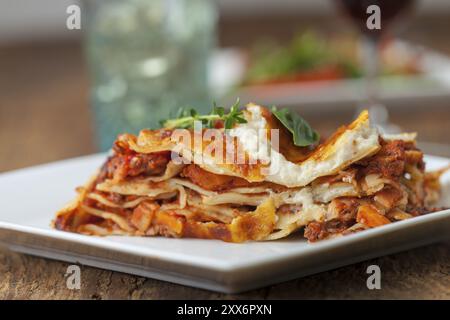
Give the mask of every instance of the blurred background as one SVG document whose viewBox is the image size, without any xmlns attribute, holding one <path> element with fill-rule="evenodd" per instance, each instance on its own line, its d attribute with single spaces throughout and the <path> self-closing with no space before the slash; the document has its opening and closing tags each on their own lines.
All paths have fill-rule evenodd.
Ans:
<svg viewBox="0 0 450 320">
<path fill-rule="evenodd" d="M 143 127 L 155 127 L 160 119 L 169 116 L 180 106 L 192 105 L 201 110 L 209 110 L 213 100 L 227 106 L 239 96 L 242 103 L 252 102 L 294 108 L 324 135 L 330 134 L 340 125 L 349 122 L 360 108 L 377 100 L 373 111 L 379 124 L 390 131 L 418 131 L 421 148 L 428 153 L 444 156 L 450 156 L 450 24 L 450 0 L 397 1 L 406 3 L 404 7 L 388 8 L 397 15 L 381 36 L 363 35 L 358 29 L 357 18 L 350 9 L 359 1 L 329 0 L 107 0 L 0 0 L 0 172 L 32 165 L 106 150 L 119 132 L 124 130 L 134 132 Z M 375 67 L 367 64 L 367 46 L 361 46 L 362 36 L 377 44 L 379 60 L 376 82 L 367 82 L 364 77 Z M 81 6 L 81 30 L 67 29 L 68 7 L 74 4 Z"/>
</svg>

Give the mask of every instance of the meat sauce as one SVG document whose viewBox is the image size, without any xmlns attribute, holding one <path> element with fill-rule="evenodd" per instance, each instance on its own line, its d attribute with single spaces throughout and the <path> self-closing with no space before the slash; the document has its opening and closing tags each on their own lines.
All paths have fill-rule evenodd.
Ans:
<svg viewBox="0 0 450 320">
<path fill-rule="evenodd" d="M 314 221 L 305 226 L 304 235 L 308 240 L 312 242 L 324 239 L 334 234 L 345 233 L 345 231 L 356 223 L 361 223 L 369 227 L 374 227 L 374 224 L 380 225 L 391 222 L 384 215 L 383 210 L 377 210 L 377 206 L 373 205 L 377 202 L 377 197 L 390 201 L 383 201 L 382 204 L 389 204 L 389 208 L 385 208 L 387 211 L 394 207 L 401 197 L 396 194 L 395 190 L 388 187 L 377 193 L 374 198 L 361 199 L 355 198 L 338 198 L 333 200 L 331 207 L 337 212 L 337 218 L 323 222 Z M 405 169 L 407 164 L 416 166 L 421 172 L 424 172 L 425 166 L 423 160 L 423 154 L 417 149 L 413 143 L 400 140 L 388 141 L 380 139 L 381 149 L 373 156 L 362 160 L 352 165 L 347 171 L 351 171 L 356 169 L 356 175 L 359 179 L 370 174 L 378 174 L 386 178 L 398 181 L 405 173 Z M 427 209 L 419 209 L 408 205 L 405 211 L 413 215 L 423 214 L 433 210 Z"/>
<path fill-rule="evenodd" d="M 125 153 L 123 154 L 117 153 L 107 159 L 106 163 L 102 166 L 96 182 L 98 183 L 107 179 L 114 179 L 119 181 L 124 180 L 129 177 L 135 177 L 140 176 L 144 177 L 158 175 L 162 174 L 171 158 L 171 151 L 164 151 L 150 154 L 142 154 L 131 152 Z"/>
</svg>

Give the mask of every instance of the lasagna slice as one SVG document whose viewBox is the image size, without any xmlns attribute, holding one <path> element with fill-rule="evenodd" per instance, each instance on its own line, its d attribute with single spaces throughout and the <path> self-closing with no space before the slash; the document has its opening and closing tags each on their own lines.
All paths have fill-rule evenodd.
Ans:
<svg viewBox="0 0 450 320">
<path fill-rule="evenodd" d="M 192 138 L 182 142 L 174 138 L 177 129 L 142 130 L 138 135 L 123 134 L 117 138 L 110 156 L 96 174 L 84 186 L 77 189 L 78 197 L 59 212 L 53 222 L 55 229 L 91 235 L 116 235 L 186 237 L 223 240 L 229 242 L 272 240 L 285 237 L 298 230 L 303 230 L 304 236 L 311 242 L 356 232 L 435 211 L 434 205 L 438 199 L 440 190 L 439 177 L 443 171 L 426 173 L 422 152 L 416 148 L 415 133 L 395 136 L 382 136 L 370 123 L 368 114 L 365 110 L 354 122 L 339 129 L 328 139 L 308 146 L 296 146 L 293 135 L 270 110 L 250 103 L 242 112 L 243 121 L 236 122 L 231 129 L 224 129 L 220 120 L 215 122 L 216 139 L 196 141 L 195 129 L 184 129 L 185 137 Z M 218 154 L 229 161 L 218 161 Z M 211 142 L 215 141 L 215 149 L 211 153 Z M 230 145 L 242 153 L 228 150 Z M 271 136 L 276 131 L 277 139 Z M 207 133 L 202 129 L 200 135 Z"/>
</svg>

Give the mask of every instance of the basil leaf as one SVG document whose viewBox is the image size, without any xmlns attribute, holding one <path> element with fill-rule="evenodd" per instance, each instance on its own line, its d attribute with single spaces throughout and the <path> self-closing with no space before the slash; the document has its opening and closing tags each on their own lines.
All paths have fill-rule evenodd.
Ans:
<svg viewBox="0 0 450 320">
<path fill-rule="evenodd" d="M 306 121 L 296 113 L 290 111 L 289 109 L 285 108 L 279 110 L 275 107 L 272 107 L 272 112 L 277 119 L 291 132 L 293 136 L 293 140 L 295 145 L 301 147 L 309 146 L 318 142 L 321 136 L 315 131 L 312 128 Z"/>
<path fill-rule="evenodd" d="M 225 129 L 231 129 L 233 126 L 235 122 L 233 118 L 231 117 L 229 117 L 225 119 L 224 126 Z"/>
</svg>

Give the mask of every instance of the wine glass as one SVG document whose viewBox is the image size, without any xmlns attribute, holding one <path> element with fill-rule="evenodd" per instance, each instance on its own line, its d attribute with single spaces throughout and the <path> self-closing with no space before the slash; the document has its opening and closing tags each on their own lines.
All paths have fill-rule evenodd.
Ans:
<svg viewBox="0 0 450 320">
<path fill-rule="evenodd" d="M 396 133 L 400 131 L 399 127 L 389 122 L 387 109 L 379 100 L 379 89 L 377 86 L 377 80 L 380 62 L 379 55 L 380 43 L 392 27 L 392 25 L 400 16 L 411 8 L 415 0 L 337 0 L 340 9 L 346 14 L 361 33 L 362 37 L 361 45 L 362 61 L 365 78 L 365 95 L 364 108 L 368 109 L 371 116 L 372 123 L 378 127 L 385 133 Z"/>
</svg>

